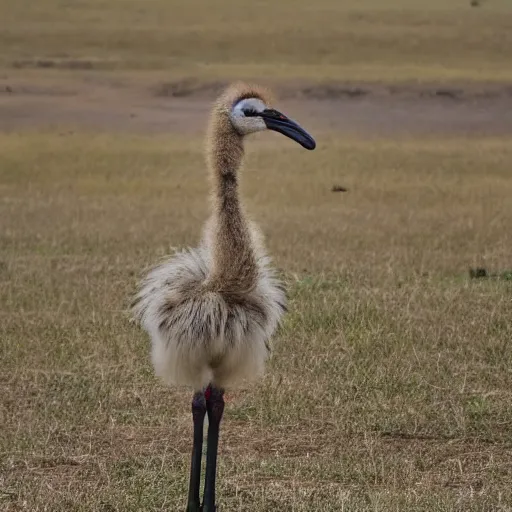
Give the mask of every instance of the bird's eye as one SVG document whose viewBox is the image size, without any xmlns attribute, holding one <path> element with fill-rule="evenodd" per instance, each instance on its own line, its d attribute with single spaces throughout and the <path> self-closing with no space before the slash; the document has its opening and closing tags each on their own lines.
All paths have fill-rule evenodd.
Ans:
<svg viewBox="0 0 512 512">
<path fill-rule="evenodd" d="M 243 112 L 246 118 L 247 117 L 253 117 L 257 115 L 258 115 L 258 113 L 255 109 L 251 108 L 246 108 L 248 109 L 244 109 Z"/>
</svg>

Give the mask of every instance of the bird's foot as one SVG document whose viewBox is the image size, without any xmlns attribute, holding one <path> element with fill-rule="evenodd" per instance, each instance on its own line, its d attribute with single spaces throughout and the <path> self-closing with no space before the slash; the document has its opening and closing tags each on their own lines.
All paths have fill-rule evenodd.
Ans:
<svg viewBox="0 0 512 512">
<path fill-rule="evenodd" d="M 215 512 L 217 511 L 217 507 L 213 505 L 213 508 L 207 506 L 201 505 L 199 505 L 195 503 L 189 503 L 187 507 L 187 508 L 186 512 Z"/>
</svg>

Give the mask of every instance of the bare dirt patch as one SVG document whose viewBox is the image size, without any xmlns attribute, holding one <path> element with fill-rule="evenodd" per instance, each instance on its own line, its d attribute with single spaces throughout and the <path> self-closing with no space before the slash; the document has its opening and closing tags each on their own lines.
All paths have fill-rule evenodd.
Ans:
<svg viewBox="0 0 512 512">
<path fill-rule="evenodd" d="M 275 89 L 282 101 L 283 109 L 288 109 L 308 119 L 309 125 L 317 131 L 334 130 L 342 134 L 389 136 L 449 134 L 460 135 L 499 135 L 512 133 L 512 85 L 461 83 L 448 85 L 426 84 L 322 83 L 324 84 L 296 83 L 276 84 Z M 61 84 L 58 76 L 42 85 L 34 80 L 16 79 L 7 76 L 0 78 L 0 130 L 5 131 L 62 126 L 109 131 L 125 131 L 139 133 L 182 132 L 189 133 L 203 130 L 206 115 L 212 101 L 227 83 L 220 81 L 202 81 L 192 78 L 148 84 L 127 81 L 109 75 L 82 75 L 71 83 Z"/>
<path fill-rule="evenodd" d="M 23 59 L 14 61 L 11 65 L 15 68 L 44 68 L 67 69 L 79 69 L 83 70 L 85 69 L 89 70 L 95 68 L 97 68 L 101 61 L 95 61 L 87 59 Z"/>
</svg>

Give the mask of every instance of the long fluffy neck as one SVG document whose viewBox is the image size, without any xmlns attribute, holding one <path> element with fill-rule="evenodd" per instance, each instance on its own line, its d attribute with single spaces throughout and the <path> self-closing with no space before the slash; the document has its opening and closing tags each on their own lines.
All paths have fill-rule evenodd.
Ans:
<svg viewBox="0 0 512 512">
<path fill-rule="evenodd" d="M 257 265 L 248 225 L 240 202 L 238 184 L 238 173 L 244 153 L 242 137 L 236 132 L 228 118 L 223 114 L 218 112 L 213 115 L 210 126 L 207 152 L 212 181 L 213 211 L 210 236 L 212 244 L 212 263 L 211 272 L 207 282 L 210 289 L 235 293 L 247 291 L 253 288 L 257 278 Z"/>
</svg>

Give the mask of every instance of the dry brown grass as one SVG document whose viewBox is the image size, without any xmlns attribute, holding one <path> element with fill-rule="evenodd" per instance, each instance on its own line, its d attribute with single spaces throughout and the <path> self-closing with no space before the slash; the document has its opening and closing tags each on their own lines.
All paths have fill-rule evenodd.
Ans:
<svg viewBox="0 0 512 512">
<path fill-rule="evenodd" d="M 276 135 L 260 137 L 250 144 L 243 189 L 248 207 L 267 235 L 269 248 L 289 284 L 291 307 L 263 382 L 229 395 L 221 439 L 219 495 L 222 511 L 365 512 L 512 511 L 512 484 L 512 281 L 505 279 L 468 280 L 467 267 L 480 265 L 497 272 L 512 268 L 511 138 L 468 139 L 443 137 L 418 140 L 343 140 L 334 132 L 317 133 L 318 151 L 308 153 Z M 0 511 L 182 511 L 186 492 L 191 436 L 188 391 L 164 388 L 152 375 L 146 337 L 128 321 L 126 309 L 141 269 L 175 247 L 195 243 L 208 210 L 201 141 L 176 135 L 152 137 L 87 133 L 56 128 L 43 132 L 0 134 Z M 5 84 L 18 77 L 49 95 L 79 79 L 93 98 L 95 80 L 123 87 L 131 80 L 153 84 L 195 77 L 199 82 L 253 77 L 265 82 L 302 80 L 451 81 L 511 82 L 512 10 L 510 0 L 489 0 L 472 9 L 468 1 L 420 0 L 217 1 L 117 0 L 0 2 L 0 66 Z M 348 193 L 333 193 L 333 185 L 347 187 Z"/>
<path fill-rule="evenodd" d="M 495 271 L 512 266 L 511 140 L 340 141 L 334 133 L 318 134 L 319 149 L 311 154 L 280 138 L 268 135 L 251 144 L 243 186 L 249 209 L 265 230 L 272 254 L 289 282 L 292 309 L 279 335 L 266 378 L 258 386 L 229 394 L 220 448 L 220 503 L 223 511 L 481 511 L 512 510 L 511 315 L 512 282 L 500 279 L 469 281 L 466 268 L 480 263 Z M 147 339 L 128 322 L 125 309 L 140 270 L 174 246 L 194 243 L 207 212 L 204 196 L 207 190 L 200 141 L 175 137 L 151 138 L 50 132 L 0 135 L 0 347 L 1 351 L 0 510 L 102 511 L 181 510 L 186 490 L 191 434 L 188 391 L 164 389 L 154 378 L 149 364 Z M 333 183 L 347 186 L 348 193 L 331 193 Z"/>
<path fill-rule="evenodd" d="M 512 77 L 512 3 L 508 0 L 489 0 L 477 9 L 471 8 L 468 0 L 320 0 L 314 2 L 303 0 L 261 0 L 250 2 L 235 0 L 204 1 L 154 0 L 143 2 L 139 0 L 47 0 L 29 3 L 0 0 L 0 65 L 12 74 L 18 68 L 36 68 L 46 70 L 117 70 L 159 71 L 175 78 L 192 75 L 202 78 L 286 78 L 361 80 L 477 80 L 510 81 Z"/>
</svg>

